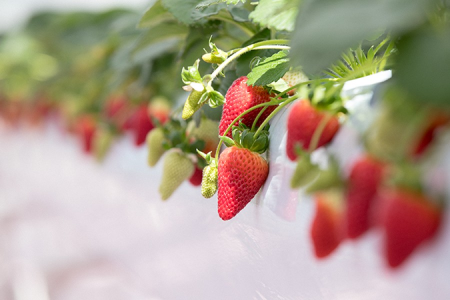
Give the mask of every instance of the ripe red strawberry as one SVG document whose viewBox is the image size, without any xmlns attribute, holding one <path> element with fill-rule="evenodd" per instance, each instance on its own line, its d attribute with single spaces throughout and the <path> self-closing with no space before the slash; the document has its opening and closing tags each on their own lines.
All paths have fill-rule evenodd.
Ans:
<svg viewBox="0 0 450 300">
<path fill-rule="evenodd" d="M 315 199 L 316 209 L 313 221 L 311 227 L 310 235 L 314 246 L 314 252 L 317 258 L 323 258 L 329 255 L 338 247 L 344 236 L 342 225 L 343 214 L 342 205 L 342 191 L 333 189 L 321 192 L 315 194 Z"/>
<path fill-rule="evenodd" d="M 326 117 L 328 120 L 321 133 L 316 146 L 312 151 L 330 142 L 338 130 L 340 125 L 336 116 L 331 115 L 327 112 L 318 110 L 312 106 L 308 100 L 303 100 L 295 103 L 292 107 L 289 114 L 287 124 L 287 142 L 286 149 L 287 155 L 291 160 L 296 161 L 297 156 L 295 148 L 298 143 L 304 150 L 308 151 L 314 134 L 321 123 L 326 121 Z"/>
<path fill-rule="evenodd" d="M 369 220 L 370 212 L 373 202 L 376 198 L 378 189 L 383 178 L 384 168 L 384 164 L 367 155 L 358 159 L 352 167 L 348 181 L 346 200 L 346 231 L 349 238 L 355 239 L 367 231 L 371 225 Z"/>
<path fill-rule="evenodd" d="M 125 97 L 121 97 L 115 96 L 117 97 L 112 97 L 106 102 L 105 107 L 105 114 L 107 118 L 112 120 L 112 119 L 116 118 L 120 111 L 125 108 L 127 102 Z"/>
<path fill-rule="evenodd" d="M 191 177 L 190 176 L 189 182 L 194 186 L 200 186 L 202 182 L 202 174 L 203 170 L 197 167 L 195 167 L 195 170 Z"/>
<path fill-rule="evenodd" d="M 404 189 L 399 188 L 383 191 L 380 197 L 380 201 L 385 201 L 384 210 L 384 215 L 382 219 L 382 224 L 384 231 L 384 245 L 386 258 L 389 266 L 395 268 L 399 266 L 409 257 L 418 246 L 435 235 L 439 227 L 441 220 L 441 210 L 422 194 Z"/>
<path fill-rule="evenodd" d="M 323 258 L 331 254 L 339 245 L 344 237 L 342 225 L 343 213 L 342 206 L 342 192 L 336 188 L 331 190 L 323 191 L 315 194 L 316 209 L 313 221 L 311 225 L 311 237 L 314 248 L 314 253 L 317 258 Z"/>
<path fill-rule="evenodd" d="M 146 137 L 149 131 L 154 128 L 154 126 L 148 114 L 147 105 L 142 105 L 133 113 L 132 120 L 132 130 L 134 134 L 134 142 L 136 146 L 140 146 L 146 141 Z"/>
<path fill-rule="evenodd" d="M 262 86 L 247 86 L 247 77 L 243 76 L 235 80 L 228 90 L 225 97 L 225 103 L 223 107 L 222 117 L 219 126 L 219 132 L 222 137 L 226 130 L 233 120 L 246 110 L 256 105 L 270 101 L 270 95 Z M 247 114 L 241 119 L 243 123 L 249 127 L 251 127 L 254 120 L 262 108 L 259 108 Z M 276 107 L 277 106 L 269 106 L 259 119 L 257 125 L 259 126 Z M 232 130 L 230 130 L 226 136 L 231 137 Z"/>
<path fill-rule="evenodd" d="M 258 153 L 253 152 L 248 149 L 233 146 L 226 149 L 219 157 L 218 172 L 218 212 L 220 217 L 224 220 L 228 220 L 232 218 L 244 208 L 252 199 L 257 193 L 267 178 L 269 169 L 268 164 Z"/>
<path fill-rule="evenodd" d="M 418 140 L 416 144 L 411 151 L 412 157 L 418 158 L 426 151 L 434 139 L 435 134 L 438 129 L 448 123 L 449 119 L 446 115 L 441 114 L 435 116 L 428 124 Z"/>
<path fill-rule="evenodd" d="M 93 141 L 96 129 L 96 125 L 95 121 L 92 116 L 88 115 L 85 115 L 80 117 L 77 121 L 76 127 L 76 131 L 81 139 L 83 150 L 86 153 L 91 153 L 92 149 Z"/>
</svg>

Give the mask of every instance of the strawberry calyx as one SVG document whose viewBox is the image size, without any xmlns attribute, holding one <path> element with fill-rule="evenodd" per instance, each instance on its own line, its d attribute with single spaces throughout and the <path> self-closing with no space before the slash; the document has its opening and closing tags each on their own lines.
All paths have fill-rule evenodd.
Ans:
<svg viewBox="0 0 450 300">
<path fill-rule="evenodd" d="M 312 163 L 310 153 L 301 149 L 298 145 L 296 148 L 298 154 L 298 158 L 296 167 L 292 176 L 290 184 L 291 188 L 294 189 L 306 186 L 314 181 L 320 174 L 320 170 L 318 165 Z"/>
<path fill-rule="evenodd" d="M 422 182 L 422 170 L 415 165 L 408 163 L 403 163 L 397 165 L 392 168 L 391 173 L 390 179 L 388 180 L 387 185 L 391 186 L 405 189 L 419 193 L 423 193 L 424 189 Z"/>
<path fill-rule="evenodd" d="M 310 103 L 313 107 L 319 111 L 325 111 L 333 115 L 340 113 L 348 114 L 348 112 L 344 105 L 343 100 L 340 95 L 343 85 L 337 85 L 333 82 L 328 82 L 321 84 L 319 84 L 314 87 L 308 88 L 306 85 L 300 92 L 303 98 L 310 99 Z"/>
<path fill-rule="evenodd" d="M 264 153 L 267 149 L 269 145 L 269 125 L 267 125 L 260 131 L 258 136 L 256 136 L 256 132 L 251 130 L 244 124 L 241 121 L 238 126 L 234 126 L 232 134 L 233 139 L 226 136 L 222 136 L 220 137 L 223 141 L 228 147 L 235 146 L 239 148 L 244 148 L 249 150 L 260 154 Z"/>
<path fill-rule="evenodd" d="M 228 57 L 228 53 L 227 53 L 220 49 L 213 43 L 212 43 L 210 38 L 209 44 L 211 51 L 210 53 L 206 53 L 202 56 L 202 60 L 208 63 L 215 64 L 220 64 L 225 61 Z"/>
<path fill-rule="evenodd" d="M 341 175 L 339 165 L 337 161 L 334 157 L 330 157 L 329 162 L 328 168 L 323 170 L 319 171 L 316 179 L 307 186 L 305 192 L 308 194 L 313 194 L 313 193 L 333 188 L 340 188 L 344 185 L 344 181 Z"/>
</svg>

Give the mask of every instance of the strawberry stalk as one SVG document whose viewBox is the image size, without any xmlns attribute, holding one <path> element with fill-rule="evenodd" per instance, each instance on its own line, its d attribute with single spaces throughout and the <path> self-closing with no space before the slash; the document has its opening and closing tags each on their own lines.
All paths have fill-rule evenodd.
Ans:
<svg viewBox="0 0 450 300">
<path fill-rule="evenodd" d="M 293 98 L 289 98 L 280 104 L 264 121 L 261 125 L 256 132 L 254 137 L 255 137 L 256 139 L 263 129 L 273 117 L 277 113 L 284 107 L 288 104 L 299 98 L 297 97 L 291 97 Z"/>
<path fill-rule="evenodd" d="M 258 121 L 261 116 L 269 106 L 264 106 L 266 107 L 263 107 L 256 117 L 252 125 L 251 130 L 252 131 L 254 131 L 257 123 L 258 123 Z"/>
<path fill-rule="evenodd" d="M 237 122 L 244 116 L 250 112 L 261 107 L 269 106 L 271 105 L 275 105 L 279 103 L 277 100 L 273 100 L 268 102 L 267 102 L 256 105 L 245 111 L 235 118 L 225 131 L 223 135 L 223 136 L 227 136 L 228 132 L 232 129 L 233 125 Z M 224 140 L 220 139 L 218 146 L 216 150 L 215 157 L 216 162 L 218 162 L 218 160 L 220 149 Z"/>
<path fill-rule="evenodd" d="M 327 114 L 320 122 L 316 129 L 315 130 L 313 135 L 311 139 L 311 142 L 309 146 L 308 152 L 312 152 L 315 148 L 316 149 L 320 139 L 320 137 L 326 126 L 333 116 L 332 114 Z"/>
<path fill-rule="evenodd" d="M 212 90 L 212 83 L 215 78 L 222 72 L 227 65 L 237 58 L 246 53 L 253 50 L 270 49 L 290 50 L 290 47 L 282 44 L 286 44 L 290 41 L 282 39 L 279 40 L 271 40 L 259 42 L 245 47 L 240 49 L 235 52 L 235 50 L 230 51 L 229 54 L 230 56 L 222 63 L 218 67 L 209 77 L 209 81 L 207 85 L 206 90 Z"/>
</svg>

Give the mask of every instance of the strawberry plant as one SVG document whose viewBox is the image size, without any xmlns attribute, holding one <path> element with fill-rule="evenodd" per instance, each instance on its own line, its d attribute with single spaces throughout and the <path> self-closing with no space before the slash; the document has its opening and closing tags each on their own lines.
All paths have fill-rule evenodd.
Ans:
<svg viewBox="0 0 450 300">
<path fill-rule="evenodd" d="M 309 234 L 317 258 L 327 257 L 347 238 L 356 239 L 374 226 L 370 217 L 383 207 L 380 220 L 388 265 L 398 267 L 424 242 L 437 234 L 442 215 L 436 191 L 428 194 L 419 176 L 410 175 L 406 185 L 398 184 L 396 171 L 408 165 L 411 174 L 421 173 L 425 165 L 430 164 L 448 126 L 449 115 L 450 41 L 450 6 L 448 1 L 434 0 L 395 1 L 341 0 L 332 1 L 262 0 L 255 2 L 243 0 L 157 0 L 143 12 L 118 9 L 96 13 L 36 13 L 18 34 L 10 33 L 0 36 L 0 116 L 12 126 L 20 126 L 23 119 L 29 124 L 38 124 L 53 114 L 58 116 L 60 126 L 80 139 L 82 149 L 102 161 L 114 140 L 128 133 L 137 147 L 146 143 L 150 168 L 162 160 L 163 170 L 159 191 L 162 199 L 167 200 L 183 182 L 188 181 L 199 189 L 206 199 L 218 194 L 218 214 L 224 220 L 231 220 L 254 199 L 268 178 L 272 154 L 268 152 L 271 120 L 281 113 L 287 113 L 286 140 L 284 156 L 295 163 L 290 185 L 314 198 L 316 209 Z M 333 144 L 344 129 L 352 127 L 357 116 L 350 108 L 353 104 L 341 92 L 348 81 L 378 73 L 387 69 L 394 71 L 391 80 L 377 89 L 370 104 L 373 120 L 364 120 L 366 128 L 358 128 L 361 148 L 365 154 L 349 167 L 349 173 L 333 150 Z M 313 156 L 320 147 L 329 164 L 325 166 L 314 161 Z"/>
</svg>

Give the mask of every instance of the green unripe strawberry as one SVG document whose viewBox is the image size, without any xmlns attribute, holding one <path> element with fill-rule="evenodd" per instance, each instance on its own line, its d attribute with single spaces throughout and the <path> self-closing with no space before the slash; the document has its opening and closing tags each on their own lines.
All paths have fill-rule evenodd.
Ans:
<svg viewBox="0 0 450 300">
<path fill-rule="evenodd" d="M 205 90 L 204 90 L 200 92 L 194 89 L 195 90 L 192 90 L 185 103 L 183 109 L 182 114 L 182 118 L 186 120 L 193 116 L 193 115 L 203 104 L 204 103 L 200 104 L 198 103 L 200 99 L 205 92 Z"/>
<path fill-rule="evenodd" d="M 149 132 L 146 139 L 148 153 L 147 157 L 148 165 L 152 167 L 155 166 L 163 154 L 164 154 L 165 150 L 163 146 L 164 137 L 164 133 L 162 128 L 158 127 Z"/>
<path fill-rule="evenodd" d="M 165 156 L 164 161 L 162 179 L 159 190 L 162 200 L 167 200 L 173 193 L 183 182 L 191 177 L 195 170 L 194 162 L 184 154 L 176 151 L 172 151 Z"/>
<path fill-rule="evenodd" d="M 100 162 L 104 159 L 110 148 L 113 140 L 113 134 L 109 131 L 105 129 L 103 129 L 98 131 L 96 136 L 93 142 L 93 149 L 95 158 Z"/>
<path fill-rule="evenodd" d="M 218 122 L 211 120 L 207 118 L 202 118 L 199 126 L 197 128 L 194 121 L 190 122 L 187 129 L 187 134 L 197 139 L 203 140 L 205 143 L 203 149 L 198 149 L 206 153 L 211 151 L 215 151 L 217 146 L 219 142 L 219 133 Z"/>
<path fill-rule="evenodd" d="M 201 187 L 201 192 L 204 198 L 210 198 L 216 193 L 218 185 L 218 169 L 214 159 L 213 163 L 207 166 L 203 169 L 203 173 Z"/>
</svg>

